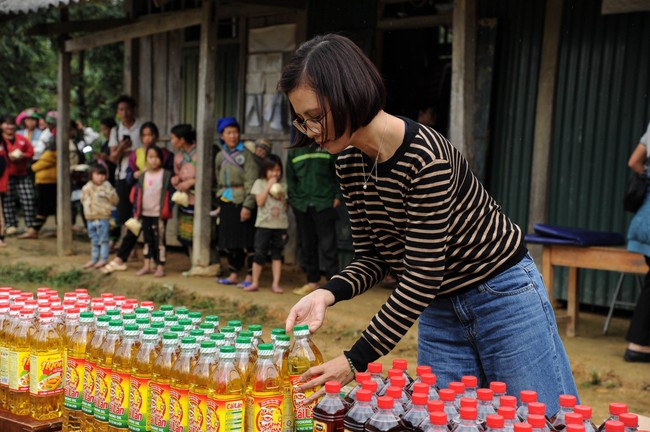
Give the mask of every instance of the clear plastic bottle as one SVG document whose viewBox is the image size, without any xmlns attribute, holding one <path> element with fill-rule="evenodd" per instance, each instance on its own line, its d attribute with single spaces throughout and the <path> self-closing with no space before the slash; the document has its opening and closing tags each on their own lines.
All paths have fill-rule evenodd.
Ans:
<svg viewBox="0 0 650 432">
<path fill-rule="evenodd" d="M 514 432 L 514 424 L 519 421 L 516 415 L 516 411 L 515 407 L 510 406 L 506 406 L 502 404 L 498 410 L 498 414 L 504 418 L 504 431 L 509 432 Z"/>
<path fill-rule="evenodd" d="M 393 359 L 393 369 L 401 370 L 404 377 L 406 381 L 406 383 L 404 387 L 407 392 L 414 380 L 408 373 L 408 361 L 405 359 Z"/>
<path fill-rule="evenodd" d="M 537 402 L 537 392 L 530 390 L 522 390 L 520 393 L 520 399 L 521 403 L 516 412 L 517 416 L 521 422 L 525 422 L 527 418 L 528 414 L 528 404 L 532 402 Z"/>
<path fill-rule="evenodd" d="M 235 347 L 235 343 L 237 335 L 237 334 L 234 327 L 230 326 L 224 326 L 226 327 L 222 327 L 221 331 L 224 335 L 225 339 L 225 345 L 231 346 Z"/>
<path fill-rule="evenodd" d="M 258 324 L 251 324 L 247 326 L 248 330 L 253 332 L 253 337 L 252 342 L 253 348 L 256 352 L 257 346 L 261 343 L 265 343 L 263 339 L 263 330 L 262 325 Z"/>
<path fill-rule="evenodd" d="M 426 373 L 421 376 L 422 382 L 429 386 L 429 390 L 428 394 L 429 396 L 429 400 L 438 400 L 439 398 L 437 383 L 437 376 L 432 373 Z"/>
<path fill-rule="evenodd" d="M 357 383 L 355 387 L 345 396 L 345 401 L 352 405 L 356 400 L 356 392 L 361 389 L 362 383 L 367 380 L 371 380 L 371 374 L 366 372 L 357 372 L 355 376 L 356 383 Z"/>
<path fill-rule="evenodd" d="M 439 412 L 444 413 L 444 403 L 440 400 L 428 400 L 426 406 L 427 413 L 430 414 L 434 412 Z M 431 425 L 430 421 L 430 417 L 428 414 L 417 427 L 419 430 L 423 431 Z M 446 420 L 446 413 L 445 418 Z"/>
<path fill-rule="evenodd" d="M 250 356 L 252 345 L 251 339 L 247 337 L 237 337 L 235 343 L 235 349 L 236 354 L 235 363 L 239 371 L 244 382 L 247 382 L 248 373 L 251 366 L 251 360 Z"/>
<path fill-rule="evenodd" d="M 368 364 L 366 372 L 369 372 L 373 381 L 377 382 L 377 395 L 384 391 L 385 384 L 384 379 L 382 375 L 383 369 L 383 364 L 376 362 L 372 362 Z"/>
<path fill-rule="evenodd" d="M 440 400 L 444 401 L 444 411 L 447 415 L 450 426 L 454 418 L 459 414 L 458 410 L 455 405 L 455 400 L 456 394 L 454 390 L 450 389 L 441 389 L 439 392 Z"/>
<path fill-rule="evenodd" d="M 545 421 L 545 425 L 544 429 L 548 431 L 555 431 L 554 427 L 546 417 L 546 404 L 539 402 L 532 402 L 528 404 L 529 415 L 538 415 L 544 417 Z"/>
<path fill-rule="evenodd" d="M 607 421 L 612 420 L 619 421 L 619 415 L 628 412 L 628 408 L 627 404 L 623 403 L 615 402 L 609 403 L 609 417 L 602 422 L 598 429 L 598 432 L 602 432 L 604 430 Z"/>
<path fill-rule="evenodd" d="M 403 372 L 399 369 L 392 368 L 394 369 L 388 369 L 386 378 L 383 382 L 383 388 L 382 390 L 378 392 L 378 396 L 383 396 L 386 394 L 387 388 L 391 386 L 391 380 L 394 378 L 399 377 L 403 378 Z M 403 381 L 406 382 L 406 380 Z"/>
<path fill-rule="evenodd" d="M 259 344 L 258 349 L 258 360 L 250 372 L 246 398 L 246 432 L 259 432 L 271 430 L 282 430 L 283 417 L 282 413 L 283 401 L 283 379 L 273 361 L 273 344 Z M 310 425 L 313 419 L 310 414 Z M 299 430 L 296 424 L 295 431 Z"/>
<path fill-rule="evenodd" d="M 498 410 L 500 403 L 500 398 L 506 395 L 506 387 L 507 389 L 506 383 L 498 381 L 490 382 L 490 388 L 493 392 L 493 399 L 492 403 L 495 410 Z"/>
<path fill-rule="evenodd" d="M 30 414 L 30 347 L 29 340 L 30 336 L 34 331 L 34 311 L 31 309 L 24 308 L 20 310 L 19 319 L 9 337 L 8 366 L 9 364 L 9 380 L 8 403 L 10 411 L 16 415 L 21 415 L 25 416 Z"/>
<path fill-rule="evenodd" d="M 63 349 L 62 339 L 54 325 L 52 312 L 42 312 L 40 316 L 39 325 L 30 337 L 30 414 L 33 419 L 40 420 L 51 420 L 61 417 L 64 402 Z"/>
<path fill-rule="evenodd" d="M 372 394 L 371 403 L 372 401 L 372 405 L 376 410 L 377 406 L 377 388 L 378 386 L 376 381 L 372 380 L 367 380 L 362 383 L 362 389 L 369 390 Z"/>
<path fill-rule="evenodd" d="M 293 328 L 294 340 L 288 357 L 289 367 L 289 377 L 291 382 L 294 387 L 293 399 L 294 411 L 294 427 L 296 432 L 312 432 L 313 428 L 313 415 L 312 411 L 315 403 L 303 404 L 302 402 L 320 388 L 304 391 L 295 391 L 295 386 L 299 383 L 301 375 L 310 368 L 319 365 L 323 363 L 323 358 L 321 353 L 311 339 L 308 325 L 298 325 Z"/>
<path fill-rule="evenodd" d="M 583 424 L 585 428 L 585 432 L 597 432 L 597 426 L 593 423 L 592 416 L 592 408 L 589 406 L 583 404 L 574 406 L 574 412 L 582 415 L 583 419 Z"/>
<path fill-rule="evenodd" d="M 272 328 L 270 339 L 271 337 L 271 344 L 275 344 L 276 336 L 280 335 L 284 335 L 286 334 L 286 330 L 283 328 L 274 328 L 273 330 Z"/>
<path fill-rule="evenodd" d="M 624 432 L 625 426 L 621 421 L 612 420 L 608 420 L 605 422 L 605 426 L 604 428 L 605 432 Z M 622 412 L 618 415 L 623 414 Z"/>
<path fill-rule="evenodd" d="M 405 411 L 409 409 L 411 404 L 411 401 L 408 394 L 405 389 L 406 384 L 406 380 L 403 375 L 391 377 L 390 384 L 391 387 L 396 387 L 400 388 L 401 392 L 401 397 L 391 396 L 396 398 L 396 403 L 398 402 L 402 404 Z"/>
<path fill-rule="evenodd" d="M 109 408 L 109 432 L 117 432 L 127 430 L 129 417 L 131 388 L 130 385 L 134 358 L 140 346 L 140 330 L 136 324 L 129 324 L 124 326 L 123 336 L 115 350 L 111 372 L 110 403 Z"/>
<path fill-rule="evenodd" d="M 533 414 L 530 411 L 528 416 L 527 421 L 533 428 L 533 432 L 551 432 L 547 425 L 546 419 L 543 415 Z"/>
<path fill-rule="evenodd" d="M 96 368 L 98 359 L 101 352 L 101 347 L 108 333 L 108 328 L 111 318 L 106 315 L 100 316 L 96 316 L 95 325 L 95 330 L 86 349 L 86 359 L 84 371 L 84 387 L 82 403 L 82 430 L 87 431 L 94 431 L 94 419 L 95 393 L 97 381 L 97 370 Z"/>
<path fill-rule="evenodd" d="M 65 349 L 67 353 L 66 386 L 65 391 L 63 415 L 63 430 L 73 432 L 82 432 L 83 422 L 82 404 L 83 398 L 86 357 L 86 349 L 94 332 L 94 316 L 93 312 L 81 312 L 79 322 L 73 335 L 69 338 L 69 342 Z"/>
<path fill-rule="evenodd" d="M 163 346 L 153 363 L 152 376 L 150 383 L 151 399 L 151 430 L 155 432 L 168 432 L 170 420 L 170 398 L 171 370 L 177 356 L 178 337 L 177 333 L 168 332 L 163 334 Z"/>
<path fill-rule="evenodd" d="M 430 387 L 428 384 L 421 382 L 417 383 L 414 383 L 416 384 L 412 387 L 411 398 L 412 400 L 412 395 L 415 393 L 423 393 L 427 395 L 427 400 L 429 400 L 429 393 Z M 437 392 L 436 395 L 437 397 Z"/>
<path fill-rule="evenodd" d="M 188 318 L 192 321 L 192 324 L 194 329 L 198 329 L 200 324 L 202 321 L 202 316 L 201 312 L 191 312 L 188 314 Z"/>
<path fill-rule="evenodd" d="M 275 341 L 273 359 L 274 363 L 279 371 L 283 381 L 283 408 L 282 412 L 283 416 L 283 432 L 293 432 L 293 411 L 292 388 L 289 376 L 288 358 L 290 346 L 290 337 L 285 334 L 281 335 L 277 335 Z"/>
<path fill-rule="evenodd" d="M 480 422 L 485 423 L 488 415 L 497 414 L 497 413 L 492 403 L 493 401 L 493 390 L 481 388 L 476 391 L 477 399 L 477 417 Z"/>
<path fill-rule="evenodd" d="M 123 329 L 123 322 L 116 318 L 109 323 L 108 333 L 102 344 L 100 352 L 97 359 L 96 368 L 95 396 L 94 419 L 94 430 L 101 432 L 108 432 L 108 425 L 110 402 L 110 393 L 112 381 L 112 372 L 114 355 L 118 345 L 120 342 Z"/>
<path fill-rule="evenodd" d="M 637 432 L 639 425 L 638 415 L 631 413 L 623 413 L 618 416 L 620 420 L 625 426 L 624 432 Z"/>
<path fill-rule="evenodd" d="M 230 320 L 229 322 L 228 320 L 227 326 L 234 328 L 235 332 L 237 335 L 238 336 L 240 332 L 241 332 L 243 328 L 242 323 L 240 320 Z"/>
<path fill-rule="evenodd" d="M 200 345 L 200 350 L 198 359 L 192 370 L 190 377 L 189 402 L 189 432 L 199 432 L 206 431 L 207 419 L 208 396 L 212 369 L 216 364 L 216 358 L 217 350 L 215 341 L 203 341 Z"/>
<path fill-rule="evenodd" d="M 395 415 L 393 410 L 394 406 L 394 399 L 388 396 L 378 397 L 378 411 L 365 423 L 365 432 L 398 432 L 407 431 L 406 427 L 399 417 Z"/>
<path fill-rule="evenodd" d="M 464 397 L 465 397 L 465 387 L 464 383 L 460 382 L 450 382 L 449 385 L 449 389 L 453 390 L 455 393 L 455 400 L 454 404 L 459 411 L 460 408 L 460 399 Z"/>
<path fill-rule="evenodd" d="M 153 328 L 149 328 L 142 331 L 142 342 L 133 359 L 130 380 L 129 413 L 128 425 L 130 432 L 147 432 L 151 430 L 151 397 L 150 382 L 152 378 L 152 374 L 153 364 L 158 354 L 157 348 L 158 338 L 158 330 Z"/>
<path fill-rule="evenodd" d="M 393 414 L 399 418 L 406 412 L 403 404 L 399 401 L 402 397 L 404 392 L 402 388 L 393 386 L 389 386 L 386 390 L 385 395 L 393 400 L 392 408 Z M 380 400 L 383 396 L 377 398 L 377 407 Z"/>
<path fill-rule="evenodd" d="M 69 308 L 63 315 L 63 308 L 58 306 L 52 309 L 53 317 L 53 325 L 56 331 L 61 337 L 63 349 L 63 376 L 67 379 L 67 349 L 79 323 L 80 319 L 80 309 L 75 307 L 73 308 Z M 57 320 L 57 312 L 59 316 Z"/>
<path fill-rule="evenodd" d="M 465 386 L 464 397 L 473 398 L 477 399 L 477 392 L 478 380 L 476 376 L 467 375 L 462 377 L 461 381 Z"/>
<path fill-rule="evenodd" d="M 460 407 L 460 422 L 455 431 L 458 432 L 479 432 L 479 427 L 477 423 L 477 412 L 476 408 L 468 407 Z M 469 397 L 464 399 L 470 399 Z"/>
<path fill-rule="evenodd" d="M 215 333 L 219 333 L 219 316 L 217 315 L 209 315 L 204 318 L 204 323 L 209 323 L 213 325 L 213 332 Z"/>
<path fill-rule="evenodd" d="M 8 410 L 8 393 L 9 371 L 9 362 L 8 358 L 9 348 L 9 330 L 13 322 L 17 320 L 21 307 L 18 305 L 8 305 L 11 303 L 7 302 L 7 314 L 0 327 L 0 409 Z"/>
<path fill-rule="evenodd" d="M 504 429 L 504 419 L 501 415 L 495 414 L 489 414 L 486 418 L 486 432 L 502 432 Z"/>
<path fill-rule="evenodd" d="M 583 425 L 584 419 L 583 415 L 576 412 L 572 412 L 574 413 L 569 413 L 565 414 L 565 422 L 567 426 L 570 424 L 576 424 Z"/>
<path fill-rule="evenodd" d="M 413 385 L 417 383 L 422 382 L 421 376 L 424 374 L 428 374 L 432 373 L 432 370 L 430 366 L 424 365 L 418 365 L 416 368 L 416 377 L 408 388 L 407 390 L 411 395 L 413 392 Z"/>
<path fill-rule="evenodd" d="M 348 404 L 340 397 L 341 386 L 339 382 L 335 381 L 329 381 L 325 383 L 326 394 L 314 407 L 313 412 L 314 432 L 344 432 L 344 417 L 348 410 Z"/>
<path fill-rule="evenodd" d="M 452 418 L 452 429 L 455 430 L 458 428 L 462 421 L 460 411 L 464 408 L 472 408 L 477 410 L 477 400 L 473 398 L 462 397 L 460 400 L 460 407 L 459 414 Z M 477 416 L 476 423 L 479 430 L 480 431 L 484 430 L 484 425 Z"/>
<path fill-rule="evenodd" d="M 171 372 L 170 399 L 170 418 L 169 427 L 170 431 L 187 432 L 189 428 L 189 388 L 190 376 L 195 363 L 196 339 L 192 337 L 184 337 L 181 341 L 181 352 L 173 364 Z"/>
<path fill-rule="evenodd" d="M 403 414 L 401 418 L 408 431 L 417 432 L 422 432 L 419 426 L 428 415 L 427 407 L 428 395 L 427 393 L 413 393 L 411 397 L 411 408 Z"/>
<path fill-rule="evenodd" d="M 211 376 L 210 385 L 208 393 L 206 425 L 206 432 L 240 432 L 244 431 L 245 411 L 245 402 L 244 397 L 245 385 L 235 364 L 235 347 L 225 345 L 219 348 L 219 361 Z"/>
<path fill-rule="evenodd" d="M 370 390 L 360 389 L 356 392 L 355 401 L 351 408 L 344 417 L 344 430 L 347 432 L 364 432 L 364 425 L 369 418 L 373 416 L 376 410 L 372 403 L 372 398 L 374 395 Z"/>
<path fill-rule="evenodd" d="M 560 407 L 558 411 L 550 418 L 550 422 L 552 426 L 556 431 L 560 431 L 564 429 L 566 425 L 564 417 L 566 413 L 573 412 L 573 408 L 576 404 L 577 400 L 576 396 L 568 394 L 564 394 L 559 396 L 559 403 Z"/>
<path fill-rule="evenodd" d="M 447 417 L 446 413 L 439 411 L 429 412 L 429 421 L 427 425 L 423 428 L 423 432 L 449 432 L 447 425 Z"/>
</svg>

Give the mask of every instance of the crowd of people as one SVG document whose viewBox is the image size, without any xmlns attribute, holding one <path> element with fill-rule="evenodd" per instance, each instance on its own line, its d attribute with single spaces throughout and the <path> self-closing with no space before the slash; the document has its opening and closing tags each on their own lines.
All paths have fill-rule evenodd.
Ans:
<svg viewBox="0 0 650 432">
<path fill-rule="evenodd" d="M 191 256 L 194 228 L 197 134 L 190 124 L 177 124 L 169 130 L 169 150 L 156 124 L 136 117 L 136 100 L 124 94 L 115 102 L 115 117 L 101 120 L 99 134 L 75 121 L 70 124 L 70 160 L 72 224 L 74 231 L 86 230 L 91 244 L 91 257 L 82 267 L 108 273 L 127 270 L 127 260 L 134 258 L 139 236 L 143 239 L 143 264 L 136 275 L 165 276 L 167 223 L 175 217 L 178 244 Z M 322 261 L 327 279 L 339 271 L 336 235 L 337 207 L 341 204 L 333 156 L 323 150 L 299 148 L 289 150 L 286 163 L 272 151 L 272 143 L 262 138 L 254 142 L 241 140 L 241 127 L 233 116 L 218 119 L 217 130 L 221 146 L 215 147 L 213 197 L 210 210 L 214 223 L 211 237 L 216 262 L 222 256 L 228 264 L 216 282 L 227 285 L 235 285 L 247 292 L 257 291 L 261 288 L 260 278 L 265 264 L 269 263 L 272 275 L 271 291 L 280 294 L 283 251 L 288 239 L 289 211 L 293 209 L 297 226 L 301 259 L 306 275 L 306 284 L 293 292 L 304 296 L 319 286 Z M 0 247 L 5 247 L 5 235 L 24 240 L 37 238 L 49 216 L 56 216 L 57 196 L 57 156 L 56 141 L 57 113 L 52 111 L 42 115 L 37 108 L 28 108 L 17 116 L 7 115 L 1 119 L 2 143 L 0 147 L 0 197 L 2 208 L 0 220 Z M 25 228 L 19 231 L 17 204 L 22 212 Z M 75 224 L 80 216 L 84 228 Z"/>
</svg>

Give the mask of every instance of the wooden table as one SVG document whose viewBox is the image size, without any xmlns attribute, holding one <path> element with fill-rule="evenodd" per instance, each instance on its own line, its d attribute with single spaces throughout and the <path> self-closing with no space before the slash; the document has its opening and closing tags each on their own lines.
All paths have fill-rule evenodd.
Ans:
<svg viewBox="0 0 650 432">
<path fill-rule="evenodd" d="M 553 266 L 563 266 L 569 268 L 568 277 L 567 304 L 567 326 L 566 333 L 568 337 L 574 337 L 579 311 L 578 268 L 588 269 L 614 271 L 622 273 L 645 274 L 649 271 L 645 261 L 643 255 L 627 251 L 624 247 L 612 247 L 594 246 L 586 247 L 567 245 L 545 245 L 543 246 L 542 267 L 542 273 L 551 304 L 554 305 L 553 294 L 553 279 L 554 271 Z"/>
<path fill-rule="evenodd" d="M 0 431 L 5 432 L 50 432 L 61 431 L 62 427 L 62 419 L 59 419 L 47 421 L 40 421 L 34 420 L 28 416 L 17 416 L 3 410 L 0 410 Z"/>
</svg>

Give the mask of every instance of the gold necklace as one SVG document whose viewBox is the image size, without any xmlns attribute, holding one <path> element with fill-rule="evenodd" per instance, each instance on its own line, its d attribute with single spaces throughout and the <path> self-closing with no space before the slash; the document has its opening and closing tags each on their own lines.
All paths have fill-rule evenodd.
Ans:
<svg viewBox="0 0 650 432">
<path fill-rule="evenodd" d="M 362 165 L 363 179 L 363 183 L 362 187 L 364 191 L 367 190 L 367 185 L 368 181 L 372 178 L 372 173 L 374 169 L 375 173 L 375 180 L 378 176 L 378 160 L 383 144 L 388 124 L 388 117 L 385 122 L 384 130 L 383 130 L 374 163 L 370 171 L 368 176 L 366 178 L 365 169 L 365 161 L 363 161 Z"/>
</svg>

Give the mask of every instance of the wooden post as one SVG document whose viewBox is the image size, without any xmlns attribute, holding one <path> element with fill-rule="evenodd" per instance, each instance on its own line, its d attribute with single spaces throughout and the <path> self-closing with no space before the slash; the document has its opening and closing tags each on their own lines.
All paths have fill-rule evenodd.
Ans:
<svg viewBox="0 0 650 432">
<path fill-rule="evenodd" d="M 474 104 L 476 57 L 476 0 L 455 0 L 453 14 L 452 76 L 451 83 L 450 124 L 449 135 L 451 143 L 461 151 L 469 163 L 470 167 L 474 168 L 475 151 L 474 146 L 474 118 L 475 108 Z"/>
<path fill-rule="evenodd" d="M 195 205 L 192 266 L 204 267 L 210 265 L 210 247 L 211 219 L 209 215 L 211 199 L 211 193 L 214 180 L 213 165 L 213 154 L 212 149 L 216 123 L 215 114 L 215 81 L 217 38 L 216 2 L 211 0 L 203 1 L 199 55 L 199 63 L 197 121 L 197 174 L 195 188 Z"/>
<path fill-rule="evenodd" d="M 57 253 L 60 256 L 72 255 L 71 203 L 71 184 L 69 154 L 69 135 L 70 113 L 71 54 L 64 51 L 62 44 L 58 54 L 58 76 L 57 80 L 58 98 L 57 110 L 58 114 L 56 143 L 57 143 Z"/>
<path fill-rule="evenodd" d="M 129 39 L 124 41 L 124 63 L 123 67 L 124 93 L 136 98 L 139 93 L 138 66 L 139 68 L 139 52 L 138 48 L 139 46 L 138 39 Z"/>
</svg>

